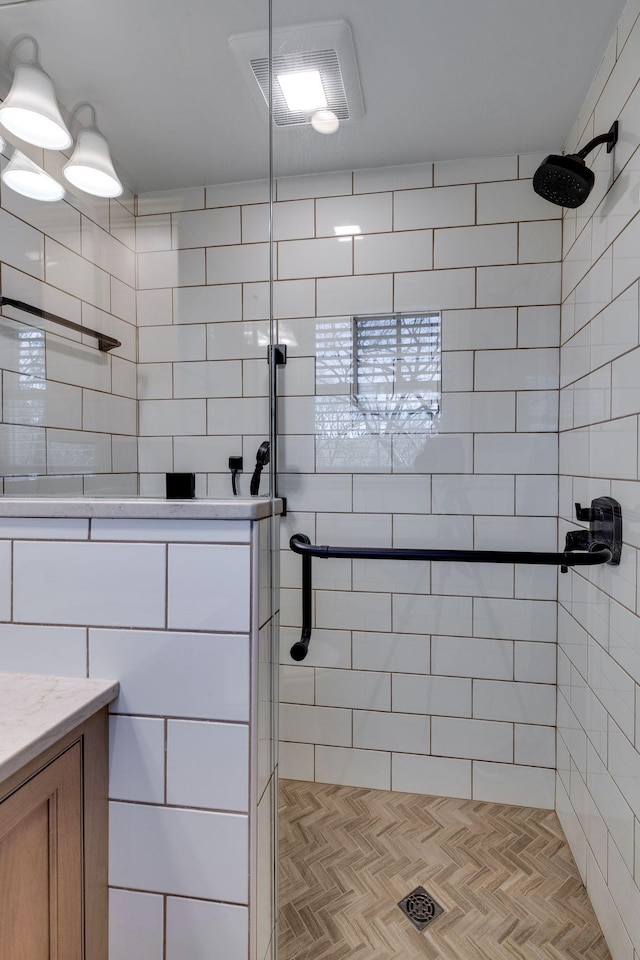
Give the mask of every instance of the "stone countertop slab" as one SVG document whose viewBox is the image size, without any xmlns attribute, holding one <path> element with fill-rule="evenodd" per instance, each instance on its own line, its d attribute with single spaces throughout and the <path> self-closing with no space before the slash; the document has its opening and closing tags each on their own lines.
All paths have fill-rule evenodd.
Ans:
<svg viewBox="0 0 640 960">
<path fill-rule="evenodd" d="M 118 681 L 0 673 L 0 784 L 57 741 L 113 700 L 119 693 Z"/>
<path fill-rule="evenodd" d="M 215 500 L 205 499 L 178 500 L 134 498 L 106 499 L 93 498 L 21 498 L 0 496 L 0 517 L 22 517 L 32 518 L 53 517 L 66 518 L 199 519 L 259 520 L 282 512 L 282 501 L 265 498 L 235 498 Z"/>
</svg>

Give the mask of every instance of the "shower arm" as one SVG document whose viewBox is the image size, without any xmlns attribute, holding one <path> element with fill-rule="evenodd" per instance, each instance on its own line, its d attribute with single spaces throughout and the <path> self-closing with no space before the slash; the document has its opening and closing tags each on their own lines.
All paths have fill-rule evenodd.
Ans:
<svg viewBox="0 0 640 960">
<path fill-rule="evenodd" d="M 605 134 L 600 135 L 594 138 L 584 147 L 574 155 L 584 160 L 589 153 L 599 145 L 603 143 L 607 143 L 607 153 L 611 152 L 618 139 L 618 121 L 615 121 L 609 131 Z"/>
<path fill-rule="evenodd" d="M 619 565 L 622 545 L 622 518 L 620 504 L 612 498 L 602 497 L 593 500 L 590 507 L 583 509 L 579 503 L 575 504 L 577 519 L 589 522 L 589 529 L 567 532 L 565 542 L 565 550 L 561 552 L 546 552 L 440 549 L 360 547 L 316 545 L 304 534 L 294 534 L 290 540 L 290 550 L 302 556 L 302 631 L 300 640 L 293 644 L 289 653 L 294 661 L 301 661 L 306 657 L 311 638 L 312 622 L 312 577 L 311 566 L 313 558 L 338 558 L 347 559 L 439 561 L 490 563 L 517 563 L 560 566 L 561 572 L 566 573 L 569 567 L 590 566 L 602 564 Z"/>
</svg>

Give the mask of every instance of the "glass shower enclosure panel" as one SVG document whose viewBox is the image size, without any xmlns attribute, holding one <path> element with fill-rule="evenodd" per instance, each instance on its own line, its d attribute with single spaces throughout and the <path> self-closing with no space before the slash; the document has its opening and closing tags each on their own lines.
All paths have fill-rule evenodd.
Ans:
<svg viewBox="0 0 640 960">
<path fill-rule="evenodd" d="M 318 729 L 323 720 L 339 725 L 351 711 L 362 733 L 366 718 L 380 716 L 358 711 L 358 689 L 368 682 L 365 670 L 385 671 L 391 648 L 390 591 L 429 594 L 429 564 L 336 560 L 314 563 L 313 640 L 304 663 L 295 663 L 289 652 L 302 633 L 301 561 L 287 545 L 292 533 L 306 534 L 313 543 L 378 547 L 419 544 L 425 514 L 430 512 L 430 470 L 441 423 L 442 347 L 440 310 L 419 291 L 405 288 L 405 277 L 432 267 L 432 236 L 428 230 L 398 230 L 393 206 L 400 191 L 433 186 L 431 163 L 424 163 L 400 104 L 396 104 L 393 135 L 382 126 L 381 97 L 387 71 L 401 72 L 404 43 L 401 26 L 393 33 L 399 44 L 372 57 L 373 23 L 390 23 L 390 6 L 345 0 L 325 4 L 272 0 L 273 311 L 276 341 L 287 348 L 287 364 L 281 375 L 278 491 L 287 498 L 281 553 L 281 713 L 279 771 L 281 779 L 354 784 L 370 763 L 386 763 L 382 752 L 365 754 L 366 738 L 354 742 L 351 726 Z M 279 937 L 279 960 L 292 960 L 295 939 L 295 892 L 283 874 Z M 404 0 L 392 8 L 396 25 L 417 4 Z M 390 678 L 379 672 L 383 688 Z"/>
</svg>

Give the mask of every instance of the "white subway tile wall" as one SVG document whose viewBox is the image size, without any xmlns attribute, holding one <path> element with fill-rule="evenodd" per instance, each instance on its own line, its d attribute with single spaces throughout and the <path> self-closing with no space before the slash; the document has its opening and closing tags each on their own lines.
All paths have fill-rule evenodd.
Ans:
<svg viewBox="0 0 640 960">
<path fill-rule="evenodd" d="M 557 418 L 561 219 L 532 193 L 530 180 L 518 180 L 518 158 L 436 165 L 435 185 L 430 165 L 290 179 L 278 182 L 275 209 L 277 259 L 276 292 L 298 283 L 288 304 L 276 302 L 280 341 L 287 344 L 291 361 L 280 373 L 282 493 L 289 498 L 288 534 L 298 529 L 324 542 L 514 547 L 526 540 L 528 549 L 553 549 L 556 537 Z M 282 727 L 283 768 L 289 776 L 474 797 L 472 765 L 479 759 L 514 765 L 511 776 L 489 776 L 495 763 L 478 768 L 478 787 L 505 801 L 530 789 L 526 767 L 543 769 L 530 802 L 553 806 L 552 749 L 541 725 L 555 720 L 552 702 L 555 578 L 527 568 L 471 569 L 384 564 L 340 562 L 316 563 L 315 634 L 306 664 L 294 665 L 288 655 L 300 618 L 300 563 L 289 553 L 285 539 L 283 557 Z M 265 239 L 264 211 L 249 184 L 221 202 L 236 204 L 226 221 L 242 223 L 242 239 L 203 231 L 204 217 L 185 214 L 184 197 L 161 208 L 172 214 L 174 246 L 206 248 L 209 286 L 192 288 L 204 305 L 205 291 L 242 290 L 243 322 L 234 303 L 208 314 L 182 298 L 145 333 L 154 356 L 141 354 L 140 383 L 145 392 L 141 434 L 156 434 L 166 420 L 165 400 L 209 398 L 206 432 L 198 436 L 198 410 L 185 411 L 183 429 L 168 429 L 163 448 L 140 441 L 141 468 L 150 484 L 154 473 L 171 468 L 206 472 L 209 492 L 227 490 L 226 457 L 234 451 L 223 437 L 242 434 L 250 457 L 265 429 L 259 405 L 244 414 L 236 397 L 266 397 L 266 377 L 247 357 L 263 358 L 267 332 L 248 323 L 267 316 L 266 290 L 257 289 Z M 439 436 L 354 437 L 340 426 L 350 388 L 349 359 L 335 370 L 328 358 L 349 334 L 351 313 L 438 308 L 443 312 L 443 409 Z M 468 733 L 466 754 L 440 728 L 436 750 L 428 737 L 428 720 L 439 713 Z M 165 355 L 158 355 L 160 327 L 170 322 L 191 325 L 192 348 L 177 330 Z M 495 755 L 478 757 L 471 738 L 488 729 L 499 731 Z M 433 754 L 428 779 L 394 761 L 396 750 L 412 753 L 418 763 Z M 208 325 L 206 367 L 197 354 L 194 324 Z M 425 522 L 433 512 L 442 520 L 461 514 L 470 522 L 463 527 Z M 335 237 L 335 227 L 358 224 L 353 236 Z M 173 361 L 173 377 L 152 366 Z M 176 355 L 176 337 L 192 355 Z M 229 365 L 243 361 L 242 381 Z M 297 357 L 307 364 L 297 377 Z M 157 197 L 148 215 L 157 216 Z"/>
<path fill-rule="evenodd" d="M 278 614 L 272 609 L 268 559 L 272 521 L 230 521 L 7 518 L 0 520 L 0 671 L 119 679 L 121 692 L 110 708 L 110 812 L 111 958 L 129 957 L 132 949 L 141 957 L 199 957 L 213 934 L 227 956 L 248 957 L 248 941 L 256 942 L 263 958 L 274 926 L 269 883 L 255 884 L 255 876 L 269 877 L 273 870 L 270 806 L 274 775 L 272 678 Z M 372 674 L 363 670 L 363 699 L 377 703 Z M 189 599 L 189 583 L 197 589 L 199 603 Z"/>
<path fill-rule="evenodd" d="M 530 189 L 539 155 L 450 162 L 285 178 L 277 182 L 274 209 L 276 338 L 287 345 L 290 362 L 279 373 L 281 490 L 290 503 L 283 529 L 281 774 L 297 778 L 557 808 L 610 943 L 640 950 L 636 913 L 640 858 L 632 856 L 640 818 L 637 790 L 640 664 L 630 638 L 637 637 L 640 595 L 636 579 L 640 508 L 638 355 L 640 213 L 628 176 L 637 177 L 639 153 L 633 136 L 592 157 L 597 183 L 588 204 L 563 216 Z M 1 321 L 3 402 L 0 439 L 4 494 L 129 494 L 139 492 L 163 495 L 165 471 L 196 471 L 198 495 L 230 496 L 228 455 L 245 455 L 239 491 L 246 495 L 254 452 L 267 433 L 268 256 L 265 181 L 141 195 L 135 219 L 123 204 L 62 205 L 54 224 L 33 204 L 7 196 L 0 211 L 3 292 L 118 336 L 124 346 L 108 355 L 45 322 L 36 330 L 17 311 Z M 193 770 L 188 759 L 203 743 L 216 756 L 233 742 L 241 759 L 250 706 L 246 593 L 237 592 L 237 609 L 214 627 L 210 607 L 186 603 L 179 582 L 212 546 L 113 528 L 92 530 L 6 529 L 0 609 L 4 668 L 50 671 L 54 661 L 72 675 L 116 673 L 124 684 L 114 717 L 113 787 L 114 822 L 157 847 L 157 862 L 141 866 L 116 830 L 113 851 L 114 881 L 134 889 L 113 891 L 115 914 L 142 953 L 163 951 L 160 926 L 166 922 L 166 957 L 176 959 L 185 936 L 197 953 L 213 928 L 224 929 L 230 951 L 246 937 L 247 876 L 230 876 L 238 895 L 231 906 L 217 904 L 222 869 L 207 862 L 205 845 L 246 822 L 245 781 L 222 793 L 207 770 Z M 300 564 L 288 549 L 288 537 L 299 530 L 319 542 L 549 550 L 573 527 L 573 503 L 610 493 L 625 507 L 625 548 L 620 569 L 562 575 L 543 568 L 315 561 L 314 636 L 307 660 L 296 666 L 287 654 L 300 629 Z M 442 312 L 442 413 L 435 436 L 381 426 L 358 437 L 350 427 L 351 315 L 433 309 Z M 566 147 L 572 151 L 618 116 L 625 131 L 640 125 L 638 1 L 630 1 Z M 51 540 L 86 585 L 81 608 L 65 601 L 66 581 L 35 592 L 33 569 L 51 569 Z M 188 876 L 179 853 L 195 832 L 204 839 L 199 867 Z M 118 591 L 117 605 L 92 594 L 91 570 Z M 187 661 L 194 670 L 188 703 L 173 682 Z M 226 549 L 241 578 L 247 573 L 241 537 Z M 122 932 L 115 937 L 114 957 L 124 956 L 130 944 Z M 557 779 L 554 739 L 558 617 Z M 212 663 L 223 663 L 228 685 L 216 678 Z"/>
<path fill-rule="evenodd" d="M 296 666 L 287 655 L 300 623 L 300 562 L 288 551 L 287 536 L 298 529 L 321 542 L 553 550 L 556 544 L 558 380 L 561 226 L 560 214 L 532 194 L 530 179 L 536 164 L 516 157 L 435 165 L 423 165 L 288 179 L 278 182 L 274 215 L 277 234 L 276 314 L 279 340 L 288 346 L 289 364 L 280 372 L 281 487 L 290 511 L 283 543 L 282 762 L 286 776 L 554 806 L 554 752 L 547 724 L 554 724 L 556 570 L 335 561 L 315 562 L 314 635 L 308 660 Z M 226 459 L 239 433 L 250 459 L 266 427 L 258 404 L 252 410 L 244 398 L 265 398 L 268 389 L 263 367 L 246 357 L 263 358 L 267 335 L 248 322 L 267 316 L 266 290 L 255 283 L 264 271 L 265 213 L 249 184 L 228 197 L 227 223 L 242 222 L 242 238 L 205 231 L 203 214 L 186 214 L 182 197 L 171 211 L 174 247 L 201 245 L 207 252 L 207 287 L 194 287 L 203 305 L 206 291 L 242 290 L 243 316 L 231 301 L 216 313 L 174 299 L 173 323 L 189 324 L 161 357 L 158 324 L 144 331 L 154 355 L 141 354 L 140 382 L 145 388 L 141 434 L 157 434 L 166 419 L 167 400 L 209 398 L 205 435 L 173 439 L 174 468 L 207 472 L 209 492 L 227 489 Z M 344 353 L 353 314 L 394 310 L 442 310 L 442 413 L 436 438 L 387 430 L 387 437 L 351 435 L 348 426 L 351 358 Z M 141 438 L 141 469 L 151 477 L 171 464 L 171 436 L 162 448 Z M 196 337 L 194 324 L 208 325 L 207 356 L 176 356 L 173 343 Z M 186 413 L 180 434 L 198 434 L 198 410 Z M 616 403 L 631 402 L 621 367 Z M 603 458 L 618 438 L 603 438 Z M 334 236 L 345 225 L 357 225 L 349 236 Z M 173 364 L 173 376 L 152 366 Z"/>
<path fill-rule="evenodd" d="M 637 786 L 640 781 L 640 660 L 637 653 L 640 630 L 640 592 L 637 585 L 638 519 L 638 425 L 640 402 L 638 387 L 638 300 L 640 216 L 637 195 L 629 196 L 628 183 L 637 183 L 639 160 L 636 131 L 640 128 L 639 3 L 630 0 L 565 149 L 571 152 L 619 118 L 622 141 L 611 155 L 601 149 L 592 164 L 597 176 L 593 194 L 582 208 L 565 211 L 563 230 L 563 296 L 561 336 L 560 529 L 575 529 L 574 502 L 589 503 L 592 497 L 611 495 L 622 503 L 624 522 L 622 566 L 590 575 L 574 572 L 561 579 L 558 628 L 558 674 L 557 805 L 559 815 L 614 958 L 640 955 L 638 908 L 640 901 L 640 806 Z M 527 243 L 537 249 L 540 241 L 529 234 Z"/>
<path fill-rule="evenodd" d="M 130 496 L 138 493 L 136 360 L 136 254 L 134 217 L 124 202 L 93 199 L 79 209 L 76 201 L 60 201 L 51 208 L 7 190 L 2 195 L 0 256 L 3 295 L 27 303 L 119 339 L 123 345 L 108 353 L 99 351 L 96 340 L 7 306 L 0 326 L 0 370 L 2 374 L 2 402 L 0 422 L 0 492 L 9 495 L 63 496 L 94 495 Z M 132 439 L 126 462 L 119 459 L 119 443 Z"/>
<path fill-rule="evenodd" d="M 288 536 L 297 530 L 325 543 L 551 550 L 556 545 L 558 381 L 561 213 L 534 196 L 529 158 L 514 157 L 475 161 L 391 168 L 279 180 L 276 186 L 274 220 L 277 339 L 288 347 L 289 363 L 279 372 L 281 493 L 289 498 L 282 557 L 282 757 L 287 776 L 473 797 L 477 761 L 479 790 L 505 802 L 533 790 L 530 802 L 553 807 L 553 755 L 545 725 L 554 723 L 555 570 L 488 566 L 332 561 L 314 563 L 314 636 L 306 663 L 294 664 L 287 653 L 300 626 L 300 561 L 288 550 Z M 186 196 L 140 198 L 137 223 L 145 290 L 140 293 L 140 462 L 143 490 L 160 483 L 162 472 L 171 469 L 200 472 L 210 495 L 230 494 L 227 456 L 244 452 L 247 471 L 266 432 L 267 229 L 264 184 L 208 192 L 206 211 L 198 193 L 189 213 Z M 442 312 L 442 412 L 436 437 L 379 427 L 360 437 L 349 428 L 352 314 L 435 309 Z M 161 245 L 168 243 L 170 228 L 174 257 L 206 255 L 206 286 L 175 286 L 172 305 L 151 284 Z M 490 773 L 503 763 L 513 769 L 509 776 Z M 624 371 L 620 370 L 618 396 L 623 403 Z M 165 263 L 158 288 L 171 280 Z M 527 768 L 542 774 L 531 782 Z"/>
</svg>

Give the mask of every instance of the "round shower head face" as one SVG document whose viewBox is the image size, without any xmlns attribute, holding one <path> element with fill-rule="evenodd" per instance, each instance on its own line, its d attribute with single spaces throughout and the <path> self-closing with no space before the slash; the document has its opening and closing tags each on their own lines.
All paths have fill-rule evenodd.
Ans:
<svg viewBox="0 0 640 960">
<path fill-rule="evenodd" d="M 575 208 L 583 204 L 589 195 L 595 181 L 595 176 L 580 157 L 573 155 L 562 156 L 558 155 L 548 155 L 533 176 L 533 190 L 549 202 L 565 207 Z"/>
</svg>

